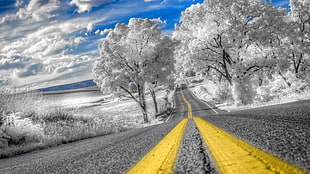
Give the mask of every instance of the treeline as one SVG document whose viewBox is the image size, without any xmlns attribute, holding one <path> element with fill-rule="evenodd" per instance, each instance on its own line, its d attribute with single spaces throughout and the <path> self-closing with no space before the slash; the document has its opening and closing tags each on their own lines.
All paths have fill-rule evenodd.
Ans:
<svg viewBox="0 0 310 174">
<path fill-rule="evenodd" d="M 176 51 L 176 69 L 180 79 L 186 77 L 186 73 L 193 71 L 216 83 L 219 88 L 228 87 L 230 91 L 235 104 L 248 104 L 253 102 L 253 99 L 258 97 L 264 100 L 268 100 L 273 93 L 281 93 L 285 87 L 293 91 L 301 90 L 309 86 L 310 74 L 309 72 L 310 54 L 310 2 L 307 0 L 290 0 L 290 12 L 280 8 L 275 8 L 270 2 L 259 0 L 206 0 L 201 4 L 193 5 L 184 11 L 176 30 L 173 35 L 174 40 L 178 40 L 180 43 Z"/>
<path fill-rule="evenodd" d="M 101 57 L 94 65 L 93 71 L 95 82 L 104 93 L 127 93 L 139 105 L 142 110 L 144 122 L 149 122 L 146 110 L 145 91 L 150 91 L 156 109 L 156 98 L 155 91 L 158 86 L 169 86 L 174 83 L 183 83 L 190 74 L 195 74 L 215 83 L 220 90 L 227 91 L 236 104 L 250 104 L 257 97 L 267 101 L 272 93 L 279 93 L 280 89 L 301 90 L 309 86 L 310 75 L 309 71 L 310 55 L 310 4 L 308 0 L 291 0 L 289 13 L 284 9 L 276 8 L 269 2 L 261 0 L 206 0 L 201 4 L 192 5 L 184 11 L 177 25 L 172 37 L 163 36 L 156 22 L 149 19 L 131 18 L 128 24 L 117 24 L 114 29 L 110 31 L 99 47 Z"/>
</svg>

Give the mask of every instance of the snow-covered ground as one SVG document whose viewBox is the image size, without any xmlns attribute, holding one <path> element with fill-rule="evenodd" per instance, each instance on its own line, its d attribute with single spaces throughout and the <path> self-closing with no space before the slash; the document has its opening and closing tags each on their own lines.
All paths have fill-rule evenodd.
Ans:
<svg viewBox="0 0 310 174">
<path fill-rule="evenodd" d="M 77 116 L 90 117 L 103 117 L 112 118 L 111 122 L 112 121 L 124 121 L 124 124 L 132 125 L 136 125 L 138 127 L 143 127 L 151 125 L 163 123 L 155 118 L 155 112 L 153 107 L 153 103 L 150 95 L 146 95 L 147 108 L 149 116 L 151 122 L 147 124 L 143 124 L 142 113 L 137 103 L 130 98 L 126 97 L 117 98 L 112 95 L 104 95 L 99 91 L 83 91 L 81 92 L 70 92 L 50 95 L 46 95 L 46 100 L 51 102 L 46 102 L 44 103 L 56 104 L 68 110 L 72 113 Z M 164 91 L 157 91 L 157 99 L 159 108 L 164 102 L 163 98 L 167 93 Z"/>
<path fill-rule="evenodd" d="M 57 101 L 60 105 L 68 107 L 79 107 L 81 106 L 99 102 L 104 100 L 104 96 L 105 97 L 100 91 L 90 91 L 88 92 L 74 92 L 50 95 L 48 97 L 55 101 Z"/>
</svg>

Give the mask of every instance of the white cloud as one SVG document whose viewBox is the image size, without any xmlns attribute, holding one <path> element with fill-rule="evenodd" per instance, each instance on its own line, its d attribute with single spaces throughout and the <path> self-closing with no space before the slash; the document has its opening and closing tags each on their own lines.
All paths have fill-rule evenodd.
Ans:
<svg viewBox="0 0 310 174">
<path fill-rule="evenodd" d="M 94 45 L 88 43 L 81 34 L 83 30 L 94 31 L 94 24 L 104 21 L 106 25 L 117 22 L 119 16 L 126 16 L 136 11 L 132 10 L 135 5 L 129 3 L 123 6 L 118 6 L 119 11 L 114 9 L 106 8 L 103 16 L 101 11 L 97 11 L 91 16 L 77 16 L 72 19 L 60 18 L 56 18 L 39 22 L 35 22 L 31 17 L 24 20 L 20 20 L 15 16 L 14 20 L 9 21 L 0 27 L 0 45 L 4 45 L 0 49 L 0 81 L 8 78 L 12 78 L 12 85 L 18 87 L 29 84 L 39 87 L 43 84 L 48 86 L 56 81 L 62 82 L 74 79 L 77 81 L 82 80 L 86 80 L 91 78 L 92 64 L 95 59 L 99 57 L 97 47 L 98 41 L 93 41 Z M 84 52 L 76 50 L 80 44 L 85 44 L 83 47 Z M 109 32 L 109 30 L 96 30 L 97 34 Z M 29 8 L 27 3 L 22 8 Z M 80 79 L 83 75 L 86 79 Z M 60 15 L 59 11 L 55 11 Z M 20 60 L 16 58 L 20 56 Z M 42 4 L 44 7 L 46 4 Z"/>
<path fill-rule="evenodd" d="M 25 69 L 16 71 L 16 73 L 17 71 L 16 76 L 20 78 L 20 77 L 24 78 L 22 77 L 27 77 L 31 76 L 36 75 L 40 72 L 43 71 L 43 64 L 39 63 L 35 63 L 35 64 L 28 65 Z"/>
<path fill-rule="evenodd" d="M 104 35 L 112 29 L 99 28 L 96 26 L 109 26 L 116 23 L 119 23 L 121 19 L 139 14 L 139 13 L 154 10 L 149 6 L 141 6 L 141 1 L 128 2 L 121 4 L 112 4 L 105 8 L 99 9 L 87 15 L 68 14 L 69 6 L 64 6 L 58 3 L 67 4 L 63 1 L 57 0 L 24 0 L 24 3 L 19 6 L 22 10 L 17 9 L 18 12 L 25 12 L 24 20 L 18 17 L 17 13 L 10 16 L 10 20 L 4 18 L 5 25 L 1 25 L 0 30 L 0 60 L 0 81 L 12 77 L 13 79 L 12 84 L 16 86 L 21 86 L 31 84 L 38 87 L 44 85 L 48 86 L 60 82 L 66 83 L 72 79 L 78 80 L 86 80 L 91 78 L 92 63 L 99 55 L 97 45 L 102 37 L 97 34 Z M 27 12 L 33 11 L 35 13 L 40 14 L 45 7 L 48 13 L 42 17 L 47 19 L 36 23 L 40 19 Z M 95 1 L 91 0 L 78 1 L 70 0 L 72 4 L 77 6 L 74 2 L 88 3 L 91 4 L 86 11 L 91 10 Z M 92 31 L 98 35 L 92 35 L 85 40 L 84 36 L 85 31 L 89 32 Z M 56 2 L 56 6 L 51 6 L 55 11 L 49 10 L 46 6 L 52 2 Z M 167 22 L 158 18 L 153 20 L 164 25 Z M 107 1 L 103 0 L 99 4 L 112 2 L 112 0 Z M 57 14 L 59 17 L 52 18 Z M 86 79 L 79 79 L 83 76 Z M 54 8 L 58 5 L 58 9 Z"/>
<path fill-rule="evenodd" d="M 38 22 L 46 20 L 56 16 L 56 14 L 52 14 L 55 10 L 59 9 L 59 2 L 56 0 L 30 0 L 28 4 L 24 7 L 19 9 L 16 14 L 9 14 L 1 18 L 0 23 L 0 24 L 11 21 L 16 20 L 26 20 L 31 22 L 32 21 Z M 22 5 L 24 1 L 17 0 L 15 4 L 16 8 Z"/>
<path fill-rule="evenodd" d="M 59 55 L 57 56 L 46 60 L 39 63 L 33 63 L 21 69 L 15 69 L 11 71 L 11 75 L 9 75 L 12 81 L 12 85 L 16 87 L 21 87 L 31 85 L 35 89 L 41 88 L 49 86 L 53 86 L 56 84 L 64 84 L 64 82 L 69 83 L 68 81 L 78 81 L 91 79 L 92 73 L 91 73 L 93 61 L 96 59 L 91 56 L 67 55 Z M 4 79 L 5 76 L 1 77 L 0 75 L 0 79 Z"/>
<path fill-rule="evenodd" d="M 80 42 L 86 39 L 82 37 L 77 37 L 75 38 L 74 39 L 74 43 L 77 44 L 82 43 Z"/>
<path fill-rule="evenodd" d="M 74 71 L 75 68 L 78 68 L 87 65 L 94 60 L 91 56 L 69 55 L 62 55 L 56 58 L 48 60 L 50 61 L 43 62 L 46 64 L 46 68 L 52 70 L 53 72 L 53 74 L 57 75 L 58 73 L 62 73 L 67 71 L 71 72 Z"/>
<path fill-rule="evenodd" d="M 16 0 L 16 2 L 14 6 L 17 7 L 19 7 L 23 5 L 24 3 L 24 1 L 20 0 Z"/>
<path fill-rule="evenodd" d="M 71 33 L 82 31 L 89 22 L 89 20 L 88 20 L 82 18 L 46 26 L 42 26 L 37 30 L 23 36 L 12 41 L 0 39 L 0 45 L 4 45 L 4 47 L 0 48 L 0 81 L 8 77 L 12 78 L 12 85 L 17 87 L 33 83 L 34 86 L 39 85 L 45 81 L 46 81 L 45 85 L 51 84 L 47 82 L 52 80 L 61 76 L 64 77 L 68 74 L 71 74 L 69 78 L 73 78 L 75 72 L 80 72 L 87 67 L 91 73 L 93 58 L 92 56 L 67 55 L 66 51 L 82 43 L 85 39 L 81 36 L 77 37 Z"/>
<path fill-rule="evenodd" d="M 95 33 L 95 34 L 99 34 L 100 32 L 100 30 L 98 28 Z"/>
<path fill-rule="evenodd" d="M 110 32 L 111 31 L 113 31 L 113 29 L 105 29 L 99 33 L 101 34 L 99 35 L 103 35 Z"/>
<path fill-rule="evenodd" d="M 0 86 L 5 86 L 12 85 L 12 75 L 17 69 L 26 71 L 27 63 L 28 65 L 29 61 L 30 60 L 22 58 L 18 56 L 8 57 L 4 56 L 0 56 Z"/>
<path fill-rule="evenodd" d="M 10 14 L 8 15 L 7 15 L 3 17 L 0 18 L 0 24 L 4 24 L 5 22 L 10 21 L 17 19 L 16 15 L 14 14 L 15 15 Z"/>
<path fill-rule="evenodd" d="M 104 4 L 111 2 L 113 2 L 116 0 L 71 0 L 69 3 L 69 5 L 74 5 L 78 7 L 78 8 L 77 12 L 80 13 L 87 12 L 85 11 L 89 11 L 93 8 L 91 7 L 96 7 L 101 5 Z"/>
<path fill-rule="evenodd" d="M 163 27 L 167 24 L 167 20 L 161 20 L 161 19 L 159 16 L 158 18 L 152 19 L 151 20 L 151 21 L 156 23 L 160 26 L 158 27 Z"/>
<path fill-rule="evenodd" d="M 93 29 L 93 23 L 88 23 L 87 28 L 87 32 L 91 32 Z"/>
<path fill-rule="evenodd" d="M 24 20 L 29 19 L 31 19 L 38 22 L 48 19 L 52 18 L 52 17 L 56 16 L 55 14 L 51 14 L 51 13 L 59 8 L 59 2 L 58 4 L 57 0 L 51 0 L 47 2 L 49 3 L 43 4 L 42 0 L 31 0 L 28 5 L 24 8 L 20 8 L 17 14 L 19 18 Z"/>
<path fill-rule="evenodd" d="M 83 28 L 84 28 L 85 24 L 81 23 L 64 22 L 66 23 L 62 23 L 45 27 L 43 27 L 37 31 L 29 34 L 22 38 L 20 38 L 12 42 L 2 43 L 2 44 L 6 45 L 0 50 L 0 54 L 5 55 L 8 57 L 15 55 L 37 59 L 41 59 L 46 58 L 46 56 L 56 55 L 64 52 L 70 46 L 80 43 L 84 38 L 71 36 L 71 37 L 65 35 L 75 32 Z"/>
</svg>

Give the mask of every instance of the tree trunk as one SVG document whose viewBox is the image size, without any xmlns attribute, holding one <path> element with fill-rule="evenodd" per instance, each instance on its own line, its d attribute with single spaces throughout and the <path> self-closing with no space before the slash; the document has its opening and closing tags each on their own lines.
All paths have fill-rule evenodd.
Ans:
<svg viewBox="0 0 310 174">
<path fill-rule="evenodd" d="M 140 107 L 142 108 L 143 118 L 144 123 L 149 123 L 148 117 L 147 114 L 146 106 L 142 106 L 144 107 Z"/>
<path fill-rule="evenodd" d="M 152 97 L 155 110 L 156 114 L 158 114 L 158 104 L 157 103 L 155 90 L 151 89 L 150 92 L 150 93 Z"/>
<path fill-rule="evenodd" d="M 253 102 L 253 93 L 249 79 L 247 78 L 240 79 L 240 78 L 233 77 L 232 82 L 233 83 L 232 88 L 232 93 L 235 104 L 236 105 L 245 105 L 249 104 Z"/>
<path fill-rule="evenodd" d="M 144 89 L 144 85 L 136 85 L 138 86 L 139 102 L 140 106 L 142 110 L 143 117 L 144 123 L 148 123 L 149 122 L 147 112 L 146 105 L 145 96 Z"/>
<path fill-rule="evenodd" d="M 136 103 L 137 101 L 137 103 L 140 107 L 142 111 L 144 123 L 148 123 L 149 122 L 147 114 L 146 104 L 145 100 L 144 85 L 141 85 L 137 84 L 138 96 L 138 100 L 129 90 L 122 86 L 120 86 L 120 88 L 127 92 Z"/>
<path fill-rule="evenodd" d="M 289 87 L 291 87 L 291 83 L 287 81 L 289 80 L 279 71 L 278 74 L 279 72 L 279 74 L 287 85 Z"/>
</svg>

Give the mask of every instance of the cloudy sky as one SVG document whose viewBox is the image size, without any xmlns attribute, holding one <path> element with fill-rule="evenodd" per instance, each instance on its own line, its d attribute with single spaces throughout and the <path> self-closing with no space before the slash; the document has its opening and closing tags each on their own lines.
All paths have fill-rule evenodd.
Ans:
<svg viewBox="0 0 310 174">
<path fill-rule="evenodd" d="M 92 79 L 92 64 L 99 56 L 97 46 L 105 35 L 107 29 L 114 28 L 116 23 L 127 23 L 130 18 L 134 17 L 154 19 L 159 22 L 164 35 L 170 35 L 174 28 L 174 24 L 178 22 L 182 11 L 190 5 L 203 2 L 203 0 L 0 0 L 0 86 L 6 85 L 10 87 L 24 87 L 39 88 Z M 287 7 L 288 0 L 274 0 L 273 3 L 278 7 Z"/>
</svg>

